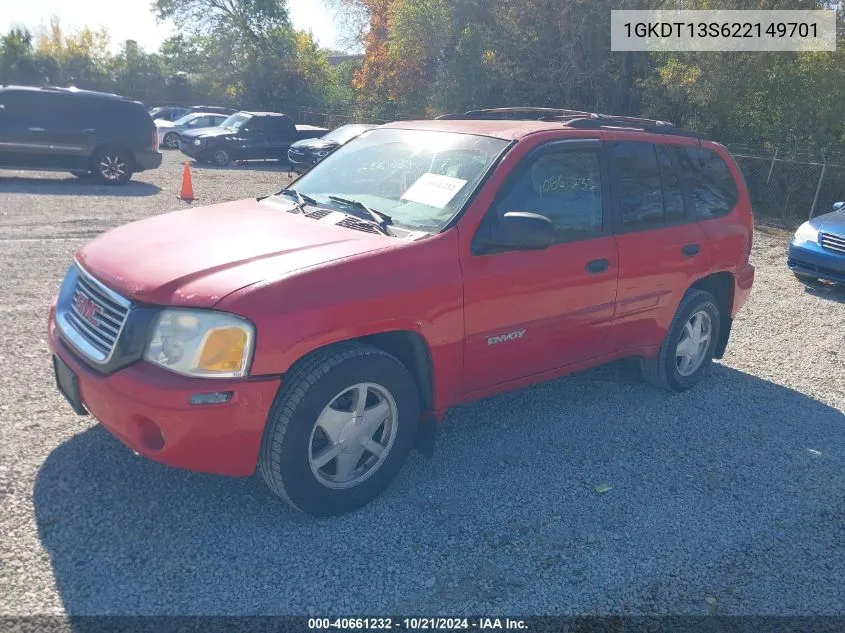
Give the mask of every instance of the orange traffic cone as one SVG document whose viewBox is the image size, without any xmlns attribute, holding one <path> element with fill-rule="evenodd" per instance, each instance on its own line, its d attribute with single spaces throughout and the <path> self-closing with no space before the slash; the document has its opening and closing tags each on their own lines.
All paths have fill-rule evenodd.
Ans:
<svg viewBox="0 0 845 633">
<path fill-rule="evenodd" d="M 191 169 L 190 171 L 189 161 L 185 161 L 181 190 L 179 198 L 186 201 L 191 201 L 195 200 L 192 184 Z"/>
</svg>

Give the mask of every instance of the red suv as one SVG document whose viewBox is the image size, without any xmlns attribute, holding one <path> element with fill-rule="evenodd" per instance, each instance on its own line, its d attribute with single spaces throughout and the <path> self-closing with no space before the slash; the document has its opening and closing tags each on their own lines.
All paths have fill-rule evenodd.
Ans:
<svg viewBox="0 0 845 633">
<path fill-rule="evenodd" d="M 724 147 L 666 123 L 560 110 L 545 120 L 513 120 L 531 113 L 484 110 L 449 120 L 398 122 L 375 128 L 342 147 L 277 195 L 178 211 L 125 225 L 102 235 L 78 251 L 50 311 L 49 334 L 58 387 L 79 415 L 89 412 L 133 451 L 170 466 L 233 476 L 250 476 L 257 468 L 272 491 L 306 513 L 329 516 L 362 506 L 390 485 L 413 446 L 428 454 L 448 407 L 625 357 L 639 357 L 647 380 L 670 391 L 683 391 L 697 383 L 713 358 L 723 357 L 733 319 L 748 297 L 755 273 L 749 262 L 753 228 L 752 209 L 741 172 Z"/>
</svg>

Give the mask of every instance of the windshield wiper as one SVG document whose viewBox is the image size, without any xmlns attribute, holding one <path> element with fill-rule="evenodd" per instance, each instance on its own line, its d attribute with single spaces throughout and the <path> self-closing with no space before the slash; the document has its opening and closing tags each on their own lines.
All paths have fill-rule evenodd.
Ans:
<svg viewBox="0 0 845 633">
<path fill-rule="evenodd" d="M 280 191 L 277 195 L 284 195 L 296 199 L 296 207 L 299 212 L 305 214 L 304 205 L 309 204 L 313 206 L 318 206 L 318 203 L 312 198 L 306 195 L 304 195 L 294 189 L 287 188 Z"/>
<path fill-rule="evenodd" d="M 330 195 L 329 200 L 340 203 L 359 210 L 367 214 L 369 218 L 373 220 L 387 233 L 387 225 L 393 223 L 391 216 L 370 207 L 356 200 Z"/>
</svg>

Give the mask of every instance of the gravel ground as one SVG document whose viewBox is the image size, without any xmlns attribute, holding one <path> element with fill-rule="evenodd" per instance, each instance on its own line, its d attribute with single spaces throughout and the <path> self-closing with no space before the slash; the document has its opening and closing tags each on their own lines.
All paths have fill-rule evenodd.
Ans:
<svg viewBox="0 0 845 633">
<path fill-rule="evenodd" d="M 845 291 L 807 291 L 785 268 L 785 233 L 759 229 L 752 258 L 759 271 L 752 298 L 738 319 L 728 353 L 699 387 L 683 395 L 667 395 L 645 384 L 627 361 L 457 408 L 450 413 L 433 460 L 414 454 L 390 490 L 364 510 L 339 518 L 317 520 L 291 511 L 253 479 L 238 480 L 179 471 L 136 457 L 88 418 L 76 417 L 55 389 L 45 337 L 46 310 L 75 249 L 106 228 L 185 205 L 174 197 L 182 180 L 178 155 L 168 153 L 162 169 L 140 175 L 125 189 L 98 188 L 61 175 L 0 171 L 0 357 L 3 368 L 0 411 L 0 534 L 0 614 L 148 614 L 575 614 L 584 612 L 678 614 L 829 614 L 845 612 L 845 414 Z M 221 170 L 196 166 L 192 174 L 200 204 L 270 193 L 284 183 L 285 171 L 273 166 Z"/>
</svg>

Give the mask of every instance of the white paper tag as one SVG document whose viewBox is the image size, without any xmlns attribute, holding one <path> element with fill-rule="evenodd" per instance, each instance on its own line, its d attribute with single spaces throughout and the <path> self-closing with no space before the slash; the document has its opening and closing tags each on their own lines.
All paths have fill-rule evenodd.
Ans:
<svg viewBox="0 0 845 633">
<path fill-rule="evenodd" d="M 417 202 L 438 208 L 444 208 L 465 184 L 468 181 L 447 176 L 431 173 L 427 173 L 422 176 L 402 195 L 400 199 Z"/>
</svg>

